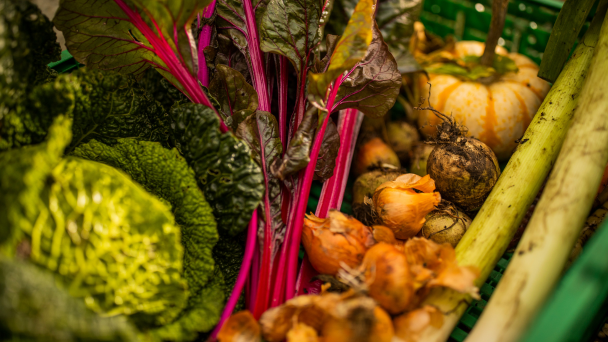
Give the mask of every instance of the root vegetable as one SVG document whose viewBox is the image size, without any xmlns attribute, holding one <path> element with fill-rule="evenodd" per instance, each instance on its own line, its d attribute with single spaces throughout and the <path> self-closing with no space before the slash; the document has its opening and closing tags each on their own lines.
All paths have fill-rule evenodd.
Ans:
<svg viewBox="0 0 608 342">
<path fill-rule="evenodd" d="M 366 225 L 371 226 L 374 222 L 372 215 L 373 210 L 370 205 L 366 204 L 364 201 L 366 197 L 371 198 L 373 195 L 377 187 L 386 182 L 396 179 L 402 172 L 392 169 L 378 169 L 363 174 L 357 178 L 353 186 L 353 200 L 352 205 L 354 216 L 360 221 Z"/>
<path fill-rule="evenodd" d="M 364 258 L 363 264 L 365 278 L 369 288 L 369 296 L 376 300 L 385 310 L 392 314 L 397 314 L 403 312 L 411 305 L 415 295 L 414 284 L 406 259 L 405 254 L 392 245 L 381 242 L 369 249 Z"/>
<path fill-rule="evenodd" d="M 410 158 L 411 163 L 410 166 L 409 171 L 422 177 L 427 175 L 427 164 L 429 156 L 433 150 L 435 146 L 423 142 L 419 142 L 413 147 L 412 151 L 412 155 Z"/>
<path fill-rule="evenodd" d="M 420 139 L 419 134 L 416 127 L 404 121 L 395 121 L 387 123 L 387 130 L 388 140 L 392 149 L 398 156 L 401 162 L 407 162 L 412 152 L 413 147 Z"/>
<path fill-rule="evenodd" d="M 441 200 L 441 195 L 437 192 L 433 192 L 435 189 L 435 183 L 428 175 L 422 178 L 413 174 L 404 174 L 395 179 L 395 181 L 387 182 L 378 187 L 375 192 L 372 199 L 374 210 L 377 216 L 382 224 L 392 229 L 397 239 L 406 239 L 415 236 L 421 229 L 425 221 L 425 215 L 432 211 Z"/>
<path fill-rule="evenodd" d="M 431 306 L 424 306 L 424 307 L 414 310 L 399 316 L 394 319 L 394 323 L 395 335 L 403 341 L 406 342 L 418 342 L 421 333 L 426 327 L 431 326 L 437 328 L 441 327 L 443 319 L 441 313 L 435 308 Z"/>
<path fill-rule="evenodd" d="M 218 342 L 238 342 L 242 341 L 255 342 L 262 342 L 260 326 L 251 313 L 247 310 L 233 314 L 222 327 L 217 336 Z"/>
<path fill-rule="evenodd" d="M 319 338 L 317 333 L 314 329 L 303 323 L 297 323 L 287 334 L 287 342 L 318 342 Z"/>
<path fill-rule="evenodd" d="M 437 129 L 436 146 L 429 156 L 427 167 L 427 171 L 436 184 L 438 190 L 445 199 L 452 202 L 467 211 L 477 210 L 483 203 L 497 181 L 500 174 L 500 169 L 495 155 L 489 147 L 479 140 L 465 136 L 466 128 L 459 125 L 451 118 L 437 112 L 435 114 L 442 118 L 443 122 Z"/>
<path fill-rule="evenodd" d="M 272 308 L 263 313 L 259 321 L 264 339 L 269 342 L 279 342 L 284 340 L 289 332 L 297 322 L 302 323 L 312 328 L 317 331 L 321 329 L 330 316 L 330 312 L 333 312 L 334 308 L 342 299 L 341 295 L 333 293 L 326 293 L 322 295 L 301 295 L 289 300 L 281 306 Z"/>
<path fill-rule="evenodd" d="M 375 242 L 373 238 L 371 230 L 366 226 L 354 218 L 344 214 L 336 210 L 330 210 L 327 218 L 323 219 L 317 217 L 311 214 L 305 219 L 303 228 L 302 241 L 307 254 L 312 265 L 319 273 L 332 275 L 336 275 L 342 264 L 343 263 L 352 268 L 360 265 L 368 248 L 372 246 Z"/>
<path fill-rule="evenodd" d="M 399 169 L 401 166 L 398 156 L 382 139 L 375 137 L 358 146 L 355 157 L 353 161 L 352 171 L 355 176 L 358 176 L 374 168 L 388 167 L 391 168 Z"/>
<path fill-rule="evenodd" d="M 426 220 L 421 230 L 422 236 L 439 244 L 448 243 L 454 247 L 456 246 L 470 225 L 471 220 L 465 213 L 461 211 L 452 204 L 446 201 L 442 201 L 440 207 L 427 214 L 425 218 Z"/>
<path fill-rule="evenodd" d="M 456 254 L 459 264 L 477 266 L 481 272 L 475 283 L 481 286 L 502 256 L 530 205 L 541 187 L 559 152 L 573 113 L 579 101 L 579 94 L 598 40 L 603 15 L 596 15 L 585 35 L 542 104 L 523 138 L 524 144 L 520 144 L 510 160 L 498 182 L 456 248 Z M 444 324 L 440 329 L 426 328 L 421 338 L 429 342 L 439 342 L 446 341 L 467 307 L 463 302 L 470 301 L 470 297 L 449 290 L 437 289 L 430 294 L 425 303 L 439 308 L 444 313 Z M 605 7 L 599 6 L 597 13 L 605 13 Z M 566 193 L 565 197 L 570 198 Z M 545 265 L 539 268 L 544 269 Z"/>
<path fill-rule="evenodd" d="M 404 241 L 396 239 L 394 233 L 390 228 L 383 226 L 375 225 L 371 227 L 373 234 L 374 239 L 377 243 L 379 242 L 383 242 L 394 245 L 398 249 L 402 251 L 403 247 Z"/>
<path fill-rule="evenodd" d="M 374 300 L 368 297 L 358 297 L 352 299 L 346 300 L 336 305 L 331 317 L 323 327 L 321 333 L 324 342 L 391 342 L 394 332 L 390 316 L 382 309 L 378 307 Z"/>
</svg>

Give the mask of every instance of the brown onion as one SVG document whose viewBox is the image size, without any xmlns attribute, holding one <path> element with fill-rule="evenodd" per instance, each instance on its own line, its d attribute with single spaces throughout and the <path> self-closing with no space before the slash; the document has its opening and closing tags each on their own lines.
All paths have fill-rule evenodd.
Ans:
<svg viewBox="0 0 608 342">
<path fill-rule="evenodd" d="M 352 268 L 354 268 L 360 265 L 368 248 L 372 246 L 375 242 L 373 238 L 371 230 L 366 226 L 354 218 L 344 214 L 336 210 L 330 210 L 326 219 L 322 219 L 312 215 L 308 215 L 304 221 L 304 225 L 302 235 L 302 242 L 312 266 L 320 273 L 332 275 L 336 275 L 342 263 Z"/>
<path fill-rule="evenodd" d="M 388 167 L 392 167 L 399 169 L 401 166 L 398 156 L 391 148 L 378 137 L 375 137 L 359 145 L 353 160 L 352 172 L 354 176 L 358 176 L 374 168 Z"/>
<path fill-rule="evenodd" d="M 415 295 L 414 284 L 405 255 L 394 246 L 383 242 L 380 242 L 369 249 L 365 256 L 363 263 L 364 274 L 369 290 L 369 295 L 378 302 L 379 305 L 392 314 L 397 314 L 406 310 L 413 300 Z"/>
</svg>

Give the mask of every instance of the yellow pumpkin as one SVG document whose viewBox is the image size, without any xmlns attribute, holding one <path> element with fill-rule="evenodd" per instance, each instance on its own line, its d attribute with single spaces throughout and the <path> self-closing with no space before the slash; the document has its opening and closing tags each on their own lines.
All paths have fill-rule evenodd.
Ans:
<svg viewBox="0 0 608 342">
<path fill-rule="evenodd" d="M 428 82 L 432 84 L 430 102 L 433 108 L 445 114 L 453 116 L 457 122 L 466 126 L 469 130 L 468 134 L 482 141 L 494 151 L 498 159 L 503 161 L 508 159 L 517 145 L 515 141 L 521 138 L 536 112 L 549 90 L 549 83 L 537 77 L 538 67 L 532 60 L 518 53 L 508 53 L 503 47 L 497 47 L 497 54 L 505 55 L 512 59 L 520 71 L 505 74 L 497 80 L 489 84 L 485 84 L 478 82 L 464 81 L 451 75 L 435 74 L 429 74 L 430 81 L 425 77 L 420 77 L 421 81 L 419 85 L 421 97 L 427 95 L 429 90 Z M 469 41 L 457 42 L 451 53 L 454 58 L 463 58 L 467 56 L 482 56 L 484 48 L 484 43 Z M 426 110 L 421 112 L 418 121 L 420 130 L 428 137 L 434 137 L 436 130 L 436 125 L 442 121 L 430 111 Z"/>
</svg>

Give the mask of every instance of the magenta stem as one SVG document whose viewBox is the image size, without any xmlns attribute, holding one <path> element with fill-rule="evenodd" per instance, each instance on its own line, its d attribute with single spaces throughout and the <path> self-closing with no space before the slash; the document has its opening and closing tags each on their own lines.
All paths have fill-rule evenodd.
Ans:
<svg viewBox="0 0 608 342">
<path fill-rule="evenodd" d="M 338 122 L 338 129 L 340 137 L 340 146 L 333 176 L 324 183 L 315 215 L 321 218 L 325 218 L 330 209 L 340 209 L 343 200 L 356 141 L 363 116 L 363 114 L 354 109 L 341 110 Z"/>
<path fill-rule="evenodd" d="M 256 242 L 257 230 L 257 223 L 258 219 L 257 214 L 257 210 L 254 210 L 248 228 L 247 238 L 244 257 L 241 266 L 238 276 L 231 294 L 220 318 L 220 320 L 209 338 L 209 341 L 215 341 L 218 334 L 226 320 L 230 317 L 237 303 L 249 274 L 254 250 Z"/>
<path fill-rule="evenodd" d="M 216 114 L 220 119 L 220 130 L 225 133 L 228 129 L 216 109 L 212 106 L 210 102 L 199 85 L 197 79 L 191 75 L 185 64 L 180 62 L 177 56 L 162 34 L 156 35 L 140 16 L 140 14 L 131 9 L 123 0 L 114 0 L 115 2 L 129 18 L 129 20 L 144 36 L 148 40 L 152 46 L 154 51 L 168 68 L 171 73 L 183 87 L 183 91 L 188 98 L 193 102 L 202 104 L 213 109 Z M 156 27 L 158 32 L 161 32 L 153 18 L 149 18 Z M 176 46 L 179 43 L 175 42 Z"/>
<path fill-rule="evenodd" d="M 279 56 L 279 95 L 278 99 L 279 119 L 279 133 L 281 142 L 283 146 L 283 154 L 285 153 L 287 145 L 287 108 L 288 86 L 288 64 L 289 62 L 287 58 L 283 56 Z"/>
<path fill-rule="evenodd" d="M 287 242 L 288 246 L 286 286 L 285 300 L 289 300 L 295 296 L 295 285 L 297 274 L 297 263 L 303 222 L 315 169 L 319 153 L 327 125 L 331 115 L 337 93 L 344 77 L 341 76 L 336 79 L 326 102 L 328 111 L 324 120 L 320 128 L 316 134 L 310 156 L 310 161 L 306 168 L 305 168 L 300 190 L 300 194 L 297 198 L 297 203 L 294 220 L 292 222 L 292 234 Z"/>
<path fill-rule="evenodd" d="M 198 48 L 199 68 L 197 76 L 199 80 L 203 86 L 208 87 L 209 83 L 209 71 L 207 65 L 205 56 L 203 52 L 205 47 L 209 47 L 212 33 L 212 27 L 209 25 L 204 25 L 200 34 L 199 39 Z M 211 18 L 215 9 L 216 1 L 217 0 L 214 0 L 204 9 L 202 17 L 206 18 Z"/>
<path fill-rule="evenodd" d="M 270 112 L 270 102 L 268 92 L 267 81 L 265 76 L 263 59 L 259 44 L 259 39 L 255 17 L 255 12 L 252 5 L 251 0 L 243 0 L 245 18 L 248 34 L 247 36 L 249 52 L 250 53 L 253 72 L 252 76 L 255 89 L 258 95 L 258 100 L 259 104 L 258 109 L 264 111 Z"/>
<path fill-rule="evenodd" d="M 363 114 L 354 109 L 341 110 L 338 122 L 338 129 L 340 136 L 340 147 L 333 176 L 324 183 L 315 215 L 321 218 L 325 218 L 330 209 L 340 209 L 342 204 L 353 156 L 358 134 L 363 118 Z M 317 274 L 305 255 L 300 267 L 296 283 L 296 293 L 299 295 L 304 293 L 303 291 L 312 277 Z"/>
<path fill-rule="evenodd" d="M 247 308 L 252 312 L 255 305 L 255 296 L 257 292 L 259 282 L 260 264 L 260 252 L 259 245 L 256 241 L 252 267 L 251 268 L 251 274 L 249 278 L 250 280 L 250 295 L 249 299 L 247 303 Z"/>
</svg>

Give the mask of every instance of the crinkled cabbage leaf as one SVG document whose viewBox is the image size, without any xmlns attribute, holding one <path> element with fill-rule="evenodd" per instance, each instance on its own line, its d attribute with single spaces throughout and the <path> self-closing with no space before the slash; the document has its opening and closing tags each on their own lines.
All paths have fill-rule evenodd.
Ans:
<svg viewBox="0 0 608 342">
<path fill-rule="evenodd" d="M 83 298 L 88 308 L 106 315 L 126 314 L 131 316 L 138 326 L 164 325 L 173 321 L 186 305 L 188 294 L 186 281 L 182 277 L 183 248 L 180 242 L 180 233 L 168 206 L 148 193 L 125 174 L 110 166 L 74 157 L 59 158 L 70 137 L 70 121 L 60 116 L 52 127 L 47 141 L 39 145 L 11 150 L 0 154 L 0 162 L 4 167 L 0 180 L 3 190 L 10 186 L 10 191 L 1 191 L 0 222 L 8 223 L 0 228 L 10 227 L 13 231 L 1 234 L 9 238 L 2 250 L 15 252 L 27 245 L 26 253 L 32 262 L 55 273 L 72 296 Z"/>
</svg>

